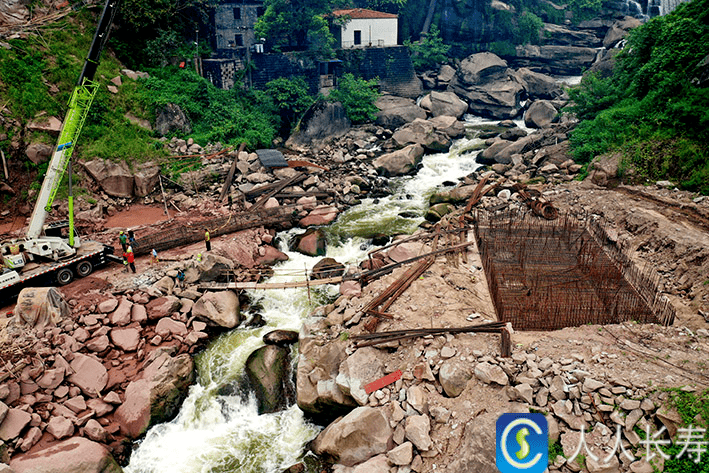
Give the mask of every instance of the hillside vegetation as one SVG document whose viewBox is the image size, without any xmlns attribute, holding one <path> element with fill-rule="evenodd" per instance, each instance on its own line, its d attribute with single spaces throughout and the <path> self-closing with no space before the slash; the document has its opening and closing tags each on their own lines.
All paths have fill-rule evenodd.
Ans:
<svg viewBox="0 0 709 473">
<path fill-rule="evenodd" d="M 709 88 L 698 86 L 698 65 L 709 53 L 709 0 L 696 0 L 683 4 L 669 15 L 655 18 L 631 32 L 626 46 L 620 54 L 613 74 L 607 78 L 591 75 L 584 78 L 581 87 L 572 92 L 576 112 L 581 121 L 571 135 L 575 158 L 579 163 L 587 163 L 600 154 L 621 150 L 623 156 L 622 169 L 634 168 L 634 173 L 649 180 L 671 179 L 685 189 L 709 193 Z"/>
</svg>

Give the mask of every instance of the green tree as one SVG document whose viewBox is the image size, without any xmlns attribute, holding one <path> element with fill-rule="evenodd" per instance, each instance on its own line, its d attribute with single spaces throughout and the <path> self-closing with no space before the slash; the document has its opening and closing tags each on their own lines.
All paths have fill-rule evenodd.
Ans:
<svg viewBox="0 0 709 473">
<path fill-rule="evenodd" d="M 370 122 L 374 120 L 379 109 L 375 104 L 379 94 L 377 90 L 378 85 L 376 79 L 366 80 L 359 78 L 355 78 L 353 74 L 349 73 L 345 73 L 338 82 L 337 87 L 328 95 L 328 100 L 341 102 L 350 121 L 354 124 Z"/>
<path fill-rule="evenodd" d="M 429 33 L 424 35 L 423 40 L 415 42 L 405 41 L 405 45 L 410 49 L 413 66 L 417 71 L 422 72 L 435 68 L 439 65 L 448 61 L 448 53 L 450 49 L 450 45 L 445 44 L 441 38 L 439 29 L 436 25 L 432 25 Z"/>
<path fill-rule="evenodd" d="M 330 32 L 325 16 L 331 12 L 336 4 L 336 0 L 328 0 L 321 2 L 313 2 L 306 0 L 264 0 L 265 13 L 258 20 L 255 26 L 255 35 L 266 38 L 268 46 L 278 51 L 315 49 L 319 52 L 330 52 L 334 43 L 334 38 Z"/>
<path fill-rule="evenodd" d="M 540 40 L 540 32 L 543 27 L 543 20 L 533 13 L 525 10 L 518 19 L 517 24 L 518 22 L 519 37 L 518 42 L 521 44 L 538 44 Z"/>
<path fill-rule="evenodd" d="M 194 48 L 194 41 L 199 39 L 200 34 L 201 26 L 209 24 L 209 0 L 123 0 L 116 14 L 116 26 L 112 33 L 114 40 L 111 45 L 123 62 L 130 67 L 141 68 L 151 65 L 165 64 L 165 59 L 179 52 L 193 54 Z"/>
<path fill-rule="evenodd" d="M 575 112 L 583 120 L 572 133 L 570 137 L 576 159 L 583 163 L 609 150 L 621 150 L 626 158 L 641 175 L 650 179 L 674 179 L 684 188 L 709 194 L 709 88 L 696 86 L 695 79 L 699 73 L 697 66 L 709 53 L 709 0 L 696 0 L 682 5 L 668 15 L 655 18 L 632 31 L 628 37 L 626 48 L 619 54 L 612 76 L 606 79 L 592 76 L 585 77 L 579 88 L 570 92 Z"/>
<path fill-rule="evenodd" d="M 271 81 L 266 84 L 265 92 L 271 99 L 281 119 L 281 134 L 284 135 L 291 131 L 294 125 L 302 115 L 316 100 L 308 93 L 308 87 L 305 81 L 302 77 L 289 78 L 279 78 Z"/>
</svg>

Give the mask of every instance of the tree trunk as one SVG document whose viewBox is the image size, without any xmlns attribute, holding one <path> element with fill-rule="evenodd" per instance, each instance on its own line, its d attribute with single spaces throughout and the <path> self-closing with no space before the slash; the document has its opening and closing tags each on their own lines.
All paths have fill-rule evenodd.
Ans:
<svg viewBox="0 0 709 473">
<path fill-rule="evenodd" d="M 424 36 L 428 33 L 432 20 L 433 15 L 435 11 L 436 4 L 436 0 L 430 0 L 429 5 L 428 12 L 421 31 L 420 40 L 423 40 Z"/>
</svg>

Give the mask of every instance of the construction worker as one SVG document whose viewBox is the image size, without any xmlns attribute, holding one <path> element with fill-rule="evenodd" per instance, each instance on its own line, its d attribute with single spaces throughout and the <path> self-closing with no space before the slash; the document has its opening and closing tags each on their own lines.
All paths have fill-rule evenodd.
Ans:
<svg viewBox="0 0 709 473">
<path fill-rule="evenodd" d="M 134 261 L 134 254 L 131 248 L 129 246 L 128 248 L 124 254 L 125 260 L 130 267 L 133 273 L 137 272 L 135 266 Z"/>
<path fill-rule="evenodd" d="M 135 245 L 135 236 L 133 231 L 132 230 L 128 230 L 128 244 L 132 247 L 136 246 Z"/>
<path fill-rule="evenodd" d="M 180 289 L 184 289 L 184 286 L 185 274 L 183 269 L 179 269 L 177 273 L 177 279 L 178 285 Z"/>
<path fill-rule="evenodd" d="M 208 229 L 206 227 L 205 229 L 205 235 L 206 251 L 210 251 L 211 249 L 210 234 Z"/>
<path fill-rule="evenodd" d="M 202 257 L 201 253 L 199 253 L 196 255 L 196 259 L 197 263 L 201 263 L 202 261 Z"/>
<path fill-rule="evenodd" d="M 123 252 L 126 252 L 127 246 L 127 237 L 122 230 L 119 233 L 119 241 L 122 248 Z"/>
<path fill-rule="evenodd" d="M 150 263 L 152 264 L 156 264 L 159 262 L 158 255 L 157 251 L 153 248 L 151 252 L 151 259 Z"/>
</svg>

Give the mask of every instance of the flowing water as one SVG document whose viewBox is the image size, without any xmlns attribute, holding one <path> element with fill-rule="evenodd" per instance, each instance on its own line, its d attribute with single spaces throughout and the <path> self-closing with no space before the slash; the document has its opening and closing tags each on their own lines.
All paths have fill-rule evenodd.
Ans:
<svg viewBox="0 0 709 473">
<path fill-rule="evenodd" d="M 338 296 L 337 286 L 326 286 L 308 293 L 304 288 L 281 290 L 253 291 L 251 297 L 260 301 L 266 326 L 259 328 L 237 329 L 223 335 L 211 343 L 205 351 L 196 357 L 197 378 L 176 418 L 171 422 L 154 426 L 136 448 L 125 471 L 129 473 L 205 473 L 210 472 L 279 473 L 302 458 L 304 445 L 318 434 L 320 428 L 307 422 L 299 408 L 294 405 L 282 412 L 258 416 L 255 399 L 237 394 L 221 395 L 219 389 L 226 385 L 235 385 L 242 375 L 246 360 L 253 351 L 263 345 L 261 337 L 275 328 L 299 330 L 303 320 L 317 306 Z M 450 152 L 425 156 L 422 169 L 416 175 L 392 180 L 393 195 L 380 199 L 369 199 L 343 213 L 329 228 L 329 243 L 327 255 L 346 265 L 357 265 L 371 248 L 366 239 L 376 234 L 411 233 L 422 222 L 428 199 L 435 190 L 445 183 L 453 184 L 476 168 L 475 158 L 480 140 L 461 139 L 455 142 Z M 310 269 L 321 259 L 286 251 L 290 259 L 276 267 L 272 282 L 302 277 L 304 268 Z M 291 236 L 303 230 L 292 230 L 280 235 L 283 246 Z"/>
</svg>

